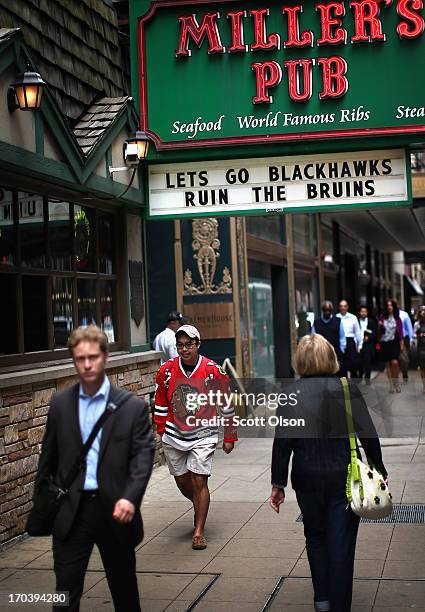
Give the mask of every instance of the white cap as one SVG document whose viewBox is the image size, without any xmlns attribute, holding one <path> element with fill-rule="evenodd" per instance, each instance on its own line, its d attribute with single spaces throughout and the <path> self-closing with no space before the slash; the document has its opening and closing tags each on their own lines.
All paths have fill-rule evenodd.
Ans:
<svg viewBox="0 0 425 612">
<path fill-rule="evenodd" d="M 199 340 L 201 339 L 200 334 L 200 333 L 197 328 L 191 325 L 187 324 L 180 326 L 176 333 L 176 336 L 180 334 L 180 333 L 184 333 L 191 338 L 196 338 Z"/>
</svg>

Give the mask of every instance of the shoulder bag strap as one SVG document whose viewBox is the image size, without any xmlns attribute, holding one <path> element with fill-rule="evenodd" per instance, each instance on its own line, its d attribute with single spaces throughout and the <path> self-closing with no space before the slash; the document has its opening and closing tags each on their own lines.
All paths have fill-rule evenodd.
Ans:
<svg viewBox="0 0 425 612">
<path fill-rule="evenodd" d="M 351 462 L 351 468 L 354 480 L 356 481 L 359 480 L 359 475 L 357 463 L 357 448 L 352 413 L 352 409 L 350 393 L 349 388 L 347 377 L 343 377 L 340 379 L 342 384 L 344 395 L 345 408 L 346 416 L 347 426 L 349 437 L 350 446 Z"/>
<path fill-rule="evenodd" d="M 116 395 L 113 402 L 108 400 L 107 405 L 105 410 L 98 419 L 92 429 L 85 443 L 82 448 L 80 455 L 74 463 L 63 482 L 64 491 L 67 491 L 81 470 L 84 464 L 87 455 L 97 435 L 104 424 L 111 414 L 117 410 L 132 394 L 128 391 L 120 390 Z"/>
</svg>

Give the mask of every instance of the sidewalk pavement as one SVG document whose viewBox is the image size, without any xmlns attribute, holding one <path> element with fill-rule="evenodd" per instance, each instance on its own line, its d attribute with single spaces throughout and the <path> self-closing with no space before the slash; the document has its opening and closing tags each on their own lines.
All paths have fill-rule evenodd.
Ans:
<svg viewBox="0 0 425 612">
<path fill-rule="evenodd" d="M 313 597 L 302 525 L 296 521 L 299 511 L 293 491 L 288 487 L 286 500 L 279 516 L 269 508 L 271 439 L 242 439 L 233 453 L 227 456 L 221 451 L 217 451 L 210 485 L 212 501 L 206 531 L 209 547 L 203 551 L 192 551 L 193 512 L 190 503 L 182 498 L 165 466 L 154 471 L 142 508 L 146 537 L 136 552 L 143 612 L 181 612 L 193 609 L 200 612 L 216 612 L 230 608 L 234 612 L 259 612 L 263 610 L 305 612 L 313 610 Z M 360 524 L 356 555 L 353 612 L 401 612 L 409 610 L 425 611 L 425 524 L 375 524 Z M 417 373 L 411 373 L 409 384 L 403 387 L 402 394 L 387 396 L 391 427 L 403 421 L 408 413 L 409 437 L 382 439 L 384 460 L 390 476 L 390 486 L 395 504 L 425 504 L 425 399 Z M 27 538 L 3 551 L 0 556 L 0 593 L 52 592 L 54 584 L 50 538 Z M 96 550 L 90 560 L 81 612 L 114 610 L 99 555 Z M 41 606 L 21 605 L 5 606 L 1 609 L 19 612 L 48 609 Z M 367 396 L 375 388 L 386 394 L 384 375 L 379 375 L 371 388 L 363 387 Z"/>
</svg>

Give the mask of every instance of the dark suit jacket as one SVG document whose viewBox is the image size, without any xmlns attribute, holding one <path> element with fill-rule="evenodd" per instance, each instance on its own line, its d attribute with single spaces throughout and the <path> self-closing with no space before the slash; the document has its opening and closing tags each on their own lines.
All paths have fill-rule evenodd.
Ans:
<svg viewBox="0 0 425 612">
<path fill-rule="evenodd" d="M 143 540 L 143 525 L 140 510 L 140 505 L 152 471 L 154 452 L 154 444 L 148 409 L 144 402 L 132 394 L 108 419 L 102 429 L 97 474 L 100 501 L 102 509 L 110 524 L 112 533 L 122 541 L 134 546 Z M 46 427 L 35 486 L 41 478 L 52 475 L 59 484 L 66 476 L 81 450 L 83 444 L 80 431 L 78 406 L 79 400 L 79 384 L 57 393 L 53 396 Z M 60 539 L 65 539 L 69 533 L 77 513 L 85 477 L 85 469 L 83 469 L 70 488 L 70 492 L 61 505 L 53 529 L 53 535 Z M 130 501 L 137 507 L 134 518 L 130 524 L 119 524 L 112 517 L 115 502 L 122 498 Z M 111 384 L 109 401 L 113 401 L 119 390 Z"/>
<path fill-rule="evenodd" d="M 372 348 L 374 349 L 377 341 L 377 337 L 378 327 L 376 320 L 368 315 L 368 323 L 367 327 L 371 332 L 371 334 L 363 334 L 368 336 L 368 340 L 365 339 L 363 346 L 365 348 Z M 360 324 L 360 319 L 358 316 L 359 326 Z"/>
</svg>

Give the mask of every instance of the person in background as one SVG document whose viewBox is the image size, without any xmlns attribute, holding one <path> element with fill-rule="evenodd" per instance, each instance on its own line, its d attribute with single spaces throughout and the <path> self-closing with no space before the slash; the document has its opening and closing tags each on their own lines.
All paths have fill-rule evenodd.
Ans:
<svg viewBox="0 0 425 612">
<path fill-rule="evenodd" d="M 403 329 L 403 338 L 404 346 L 400 354 L 399 360 L 399 364 L 402 374 L 404 383 L 407 384 L 408 380 L 409 356 L 410 349 L 413 343 L 413 328 L 409 314 L 406 311 L 399 309 L 399 315 L 402 321 Z"/>
<path fill-rule="evenodd" d="M 379 328 L 378 333 L 380 337 L 379 342 L 380 346 L 379 355 L 379 359 L 385 363 L 387 375 L 389 382 L 389 392 L 392 393 L 401 391 L 399 379 L 399 363 L 398 361 L 400 353 L 404 346 L 403 335 L 403 327 L 396 300 L 391 299 L 387 301 L 383 314 L 379 317 Z"/>
<path fill-rule="evenodd" d="M 305 539 L 314 592 L 314 608 L 319 612 L 348 612 L 351 608 L 354 562 L 357 533 L 360 519 L 347 504 L 346 489 L 347 467 L 350 462 L 350 447 L 347 428 L 343 389 L 341 382 L 335 374 L 339 367 L 334 348 L 320 335 L 311 335 L 301 339 L 294 356 L 294 369 L 301 378 L 293 382 L 287 392 L 295 391 L 298 400 L 296 406 L 287 405 L 278 407 L 276 415 L 279 419 L 303 417 L 306 425 L 303 433 L 301 427 L 290 429 L 282 425 L 276 426 L 272 455 L 271 475 L 272 489 L 269 501 L 271 508 L 278 513 L 285 498 L 290 460 L 292 454 L 291 481 L 303 518 Z M 350 380 L 349 385 L 351 398 L 354 427 L 366 455 L 383 477 L 387 479 L 387 472 L 383 464 L 380 443 L 363 397 L 355 383 Z"/>
<path fill-rule="evenodd" d="M 365 378 L 366 385 L 371 385 L 371 374 L 372 364 L 375 358 L 375 347 L 377 336 L 377 322 L 371 317 L 369 317 L 368 308 L 365 306 L 360 306 L 358 320 L 362 337 L 362 341 L 360 349 L 359 379 Z"/>
<path fill-rule="evenodd" d="M 157 335 L 154 340 L 153 345 L 154 350 L 162 352 L 161 365 L 165 363 L 168 360 L 177 356 L 175 333 L 187 321 L 180 311 L 171 311 L 167 318 L 167 324 L 164 330 Z"/>
<path fill-rule="evenodd" d="M 343 356 L 344 370 L 347 374 L 349 371 L 352 378 L 358 378 L 359 353 L 363 340 L 358 320 L 356 316 L 349 312 L 349 306 L 347 301 L 343 299 L 339 303 L 339 312 L 336 316 L 341 319 L 346 339 L 346 349 Z"/>
<path fill-rule="evenodd" d="M 312 334 L 319 334 L 325 338 L 333 347 L 336 353 L 340 367 L 340 374 L 343 375 L 343 357 L 346 347 L 346 339 L 343 326 L 340 319 L 333 315 L 334 308 L 332 301 L 325 300 L 321 305 L 321 316 L 316 318 L 314 321 L 312 329 Z"/>
<path fill-rule="evenodd" d="M 425 395 L 425 305 L 422 305 L 418 311 L 417 320 L 414 326 L 414 333 L 417 343 L 417 351 L 418 367 L 420 371 L 422 380 L 423 388 L 423 392 Z"/>
</svg>

